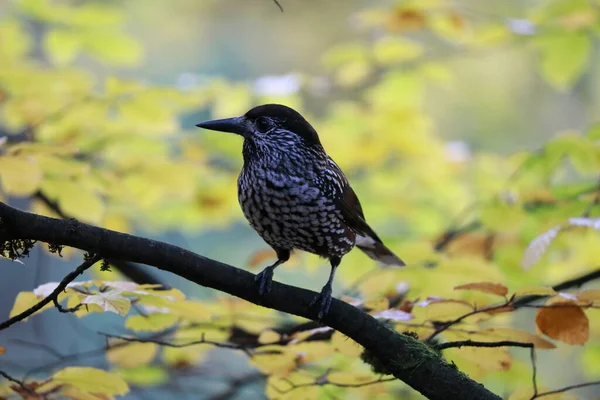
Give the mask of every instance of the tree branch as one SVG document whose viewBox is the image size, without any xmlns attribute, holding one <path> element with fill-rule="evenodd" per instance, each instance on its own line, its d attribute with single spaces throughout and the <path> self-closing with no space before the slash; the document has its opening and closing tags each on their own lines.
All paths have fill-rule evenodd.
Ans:
<svg viewBox="0 0 600 400">
<path fill-rule="evenodd" d="M 140 266 L 130 262 L 112 259 L 108 259 L 107 262 L 112 265 L 127 278 L 139 284 L 161 284 L 167 289 L 169 288 L 155 277 Z M 38 191 L 35 195 L 35 197 L 56 214 L 62 218 L 67 219 L 72 218 L 64 212 L 59 206 L 58 203 L 47 197 L 42 191 Z"/>
<path fill-rule="evenodd" d="M 86 260 L 79 266 L 65 277 L 54 290 L 51 294 L 46 297 L 30 308 L 0 324 L 0 331 L 9 327 L 15 323 L 24 319 L 30 316 L 41 309 L 50 302 L 54 302 L 55 306 L 62 312 L 70 312 L 75 310 L 62 308 L 57 300 L 58 296 L 67 286 L 71 282 L 102 258 L 98 255 L 94 255 Z"/>
<path fill-rule="evenodd" d="M 274 282 L 270 294 L 260 297 L 254 282 L 254 275 L 241 269 L 210 259 L 173 245 L 91 226 L 74 220 L 61 220 L 23 212 L 0 202 L 0 242 L 26 238 L 78 248 L 105 257 L 146 264 L 174 273 L 197 284 L 219 290 L 263 306 L 314 320 L 315 316 L 309 305 L 316 293 L 312 291 Z M 428 398 L 435 400 L 490 399 L 499 400 L 500 398 L 463 374 L 440 357 L 436 352 L 420 341 L 390 329 L 371 316 L 351 305 L 333 298 L 329 314 L 321 322 L 348 336 L 367 349 L 395 376 Z"/>
</svg>

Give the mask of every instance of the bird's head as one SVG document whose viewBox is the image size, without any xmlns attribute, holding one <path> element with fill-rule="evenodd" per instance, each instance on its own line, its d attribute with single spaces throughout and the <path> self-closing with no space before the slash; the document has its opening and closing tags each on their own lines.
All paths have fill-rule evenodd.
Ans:
<svg viewBox="0 0 600 400">
<path fill-rule="evenodd" d="M 236 117 L 203 122 L 196 125 L 201 128 L 217 131 L 234 133 L 244 137 L 245 147 L 253 151 L 266 152 L 271 153 L 280 151 L 284 152 L 302 148 L 321 148 L 318 135 L 314 128 L 304 118 L 301 114 L 289 107 L 277 104 L 267 104 L 253 108 L 243 115 Z"/>
</svg>

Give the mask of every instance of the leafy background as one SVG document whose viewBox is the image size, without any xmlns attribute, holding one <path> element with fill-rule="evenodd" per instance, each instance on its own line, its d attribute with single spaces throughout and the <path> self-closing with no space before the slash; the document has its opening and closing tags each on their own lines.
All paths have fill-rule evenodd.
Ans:
<svg viewBox="0 0 600 400">
<path fill-rule="evenodd" d="M 196 129 L 193 124 L 204 119 L 237 115 L 262 102 L 280 102 L 298 109 L 314 124 L 327 151 L 345 171 L 359 195 L 369 222 L 411 267 L 401 271 L 373 272 L 374 264 L 356 251 L 345 257 L 333 293 L 375 303 L 374 309 L 386 309 L 385 297 L 399 296 L 416 303 L 433 296 L 467 302 L 403 307 L 413 315 L 412 321 L 395 321 L 398 331 L 413 330 L 424 338 L 433 331 L 427 321 L 459 316 L 471 307 L 498 304 L 498 295 L 454 288 L 475 281 L 505 285 L 509 293 L 544 292 L 541 288 L 594 270 L 598 261 L 597 182 L 600 171 L 600 73 L 597 67 L 600 2 L 593 0 L 519 1 L 364 1 L 282 1 L 284 13 L 270 0 L 227 1 L 115 2 L 28 0 L 0 2 L 0 175 L 3 201 L 51 216 L 48 200 L 68 216 L 112 229 L 163 239 L 211 257 L 258 272 L 273 256 L 243 219 L 236 198 L 236 177 L 241 165 L 239 138 Z M 126 320 L 104 304 L 73 317 L 50 310 L 2 333 L 0 345 L 7 349 L 0 361 L 20 376 L 31 371 L 39 380 L 54 375 L 53 382 L 87 371 L 63 369 L 71 365 L 104 368 L 129 383 L 130 398 L 169 394 L 197 398 L 199 389 L 210 399 L 230 387 L 232 381 L 258 370 L 268 377 L 266 394 L 274 398 L 322 396 L 328 398 L 416 395 L 399 383 L 376 384 L 357 389 L 314 385 L 281 395 L 272 386 L 311 381 L 331 367 L 341 382 L 371 379 L 370 370 L 340 338 L 283 353 L 279 358 L 264 356 L 253 359 L 203 345 L 180 350 L 136 343 L 109 352 L 60 361 L 61 357 L 100 348 L 106 340 L 96 332 L 144 334 L 178 324 L 178 340 L 213 332 L 215 341 L 227 339 L 220 328 L 235 325 L 273 342 L 272 327 L 300 321 L 151 271 L 196 301 L 166 315 L 151 312 L 151 327 L 135 308 L 120 309 Z M 532 333 L 546 333 L 559 348 L 539 352 L 540 384 L 551 389 L 600 377 L 600 319 L 596 308 L 585 306 L 585 311 L 551 316 L 549 324 L 540 323 L 539 310 L 529 309 L 468 321 L 463 328 L 476 333 L 491 327 L 512 327 Z M 61 279 L 79 260 L 79 255 L 64 248 L 61 258 L 39 248 L 20 264 L 2 260 L 1 314 L 6 316 L 35 302 L 42 292 L 30 293 L 39 285 Z M 530 368 L 526 351 L 501 349 L 452 349 L 445 354 L 462 369 L 500 394 L 516 399 L 530 388 Z M 277 272 L 277 280 L 319 290 L 329 270 L 318 258 L 302 252 Z M 266 383 L 261 375 L 234 395 L 244 398 L 263 398 Z M 93 271 L 89 279 L 122 280 L 114 272 Z M 444 341 L 476 336 L 448 330 L 441 335 Z M 147 303 L 130 293 L 139 306 L 157 307 L 156 298 Z M 86 294 L 95 296 L 102 285 L 87 285 Z M 83 301 L 73 290 L 65 301 Z M 589 399 L 594 390 L 573 392 Z M 307 354 L 300 362 L 289 354 Z M 462 234 L 444 243 L 455 230 Z"/>
</svg>

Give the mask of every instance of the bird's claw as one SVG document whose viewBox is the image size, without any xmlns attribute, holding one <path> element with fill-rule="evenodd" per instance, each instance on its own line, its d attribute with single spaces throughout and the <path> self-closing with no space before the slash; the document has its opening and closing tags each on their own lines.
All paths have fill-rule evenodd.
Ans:
<svg viewBox="0 0 600 400">
<path fill-rule="evenodd" d="M 263 271 L 256 275 L 255 280 L 258 284 L 258 291 L 260 296 L 263 296 L 271 291 L 272 281 L 274 273 L 274 268 L 270 267 L 266 267 Z"/>
<path fill-rule="evenodd" d="M 317 318 L 321 320 L 328 314 L 332 299 L 332 290 L 326 285 L 318 295 L 314 297 L 309 306 L 312 308 L 314 307 L 318 307 Z"/>
</svg>

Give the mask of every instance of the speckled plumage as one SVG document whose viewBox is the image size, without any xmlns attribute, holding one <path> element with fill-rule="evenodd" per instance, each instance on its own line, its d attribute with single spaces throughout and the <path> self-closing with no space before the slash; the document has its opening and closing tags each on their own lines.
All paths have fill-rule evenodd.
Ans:
<svg viewBox="0 0 600 400">
<path fill-rule="evenodd" d="M 312 303 L 320 305 L 318 315 L 321 319 L 328 311 L 331 299 L 331 288 L 335 272 L 343 256 L 356 245 L 368 255 L 384 264 L 401 266 L 405 264 L 385 246 L 376 234 L 367 224 L 359 201 L 341 170 L 325 152 L 314 129 L 300 114 L 288 107 L 280 105 L 270 104 L 253 108 L 243 116 L 229 119 L 205 122 L 197 125 L 209 129 L 237 133 L 244 137 L 243 151 L 244 165 L 238 179 L 238 198 L 245 217 L 262 238 L 277 252 L 278 261 L 257 275 L 260 294 L 269 292 L 274 268 L 288 260 L 292 250 L 299 249 L 330 259 L 332 269 L 328 282 Z"/>
<path fill-rule="evenodd" d="M 343 188 L 349 185 L 343 175 L 331 173 L 332 169 L 338 169 L 334 162 L 324 153 L 300 145 L 292 152 L 283 152 L 269 149 L 271 143 L 263 144 L 265 152 L 263 157 L 252 157 L 252 144 L 245 143 L 244 147 L 245 163 L 238 180 L 238 198 L 243 211 L 250 224 L 269 245 L 276 249 L 298 249 L 317 254 L 324 257 L 342 256 L 351 250 L 355 243 L 355 233 L 345 222 L 336 201 L 343 196 Z M 281 132 L 280 135 L 285 136 L 287 132 Z M 297 167 L 303 163 L 302 168 Z"/>
</svg>

